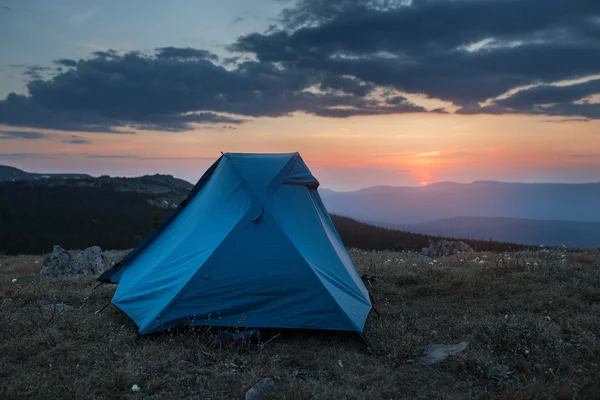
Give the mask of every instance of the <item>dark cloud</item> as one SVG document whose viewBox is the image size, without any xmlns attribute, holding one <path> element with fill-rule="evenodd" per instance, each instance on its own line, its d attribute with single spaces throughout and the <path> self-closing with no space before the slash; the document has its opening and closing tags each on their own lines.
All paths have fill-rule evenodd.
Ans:
<svg viewBox="0 0 600 400">
<path fill-rule="evenodd" d="M 43 66 L 35 65 L 31 66 L 28 66 L 22 74 L 30 79 L 42 79 L 45 73 L 48 71 L 52 70 L 52 68 Z"/>
<path fill-rule="evenodd" d="M 301 0 L 294 7 L 283 12 L 283 28 L 263 34 L 255 33 L 241 38 L 231 46 L 231 50 L 255 54 L 260 61 L 280 63 L 288 68 L 308 68 L 332 74 L 351 76 L 363 82 L 449 101 L 463 107 L 462 112 L 487 112 L 498 113 L 513 112 L 500 104 L 495 107 L 477 107 L 473 105 L 499 96 L 516 87 L 579 78 L 600 72 L 600 2 L 593 0 L 566 2 L 562 0 L 492 0 L 479 1 L 465 0 L 415 0 L 410 3 L 405 1 Z M 535 112 L 537 103 L 519 109 L 524 112 Z M 573 108 L 561 107 L 566 113 Z"/>
<path fill-rule="evenodd" d="M 589 103 L 563 103 L 555 104 L 537 109 L 537 113 L 546 115 L 559 116 L 576 116 L 589 119 L 600 119 L 600 103 Z"/>
<path fill-rule="evenodd" d="M 162 48 L 157 48 L 156 57 L 160 59 L 201 59 L 218 60 L 218 56 L 211 52 L 204 50 L 200 49 L 188 48 L 164 47 Z"/>
<path fill-rule="evenodd" d="M 77 135 L 73 135 L 68 139 L 63 140 L 63 143 L 74 144 L 88 144 L 92 143 L 91 141 L 83 137 Z"/>
<path fill-rule="evenodd" d="M 60 65 L 66 67 L 74 67 L 78 64 L 77 63 L 75 60 L 69 59 L 60 59 L 54 61 L 55 64 Z"/>
<path fill-rule="evenodd" d="M 375 89 L 375 85 L 362 82 L 356 79 L 332 74 L 324 76 L 319 88 L 324 91 L 331 90 L 338 90 L 344 93 L 362 97 L 366 96 Z"/>
<path fill-rule="evenodd" d="M 7 159 L 11 160 L 14 159 L 56 159 L 59 158 L 55 155 L 44 154 L 36 153 L 0 153 L 0 159 Z"/>
<path fill-rule="evenodd" d="M 39 132 L 29 131 L 12 131 L 0 130 L 0 140 L 5 139 L 24 139 L 28 140 L 43 139 L 47 138 L 47 135 Z"/>
<path fill-rule="evenodd" d="M 543 85 L 520 91 L 508 98 L 496 101 L 495 104 L 516 110 L 522 110 L 526 111 L 530 105 L 564 103 L 569 103 L 580 100 L 594 94 L 600 93 L 600 79 L 590 80 L 590 81 L 567 86 Z"/>
<path fill-rule="evenodd" d="M 0 124 L 76 131 L 121 132 L 128 129 L 178 131 L 190 130 L 195 126 L 236 126 L 253 117 L 278 117 L 300 112 L 327 117 L 344 118 L 352 116 L 426 112 L 447 113 L 442 107 L 431 111 L 407 100 L 403 93 L 417 94 L 454 103 L 460 114 L 502 114 L 519 113 L 594 119 L 600 118 L 600 105 L 580 100 L 600 92 L 598 80 L 563 87 L 553 86 L 552 82 L 577 79 L 600 73 L 600 0 L 298 0 L 282 13 L 280 23 L 264 32 L 243 36 L 227 48 L 234 53 L 222 60 L 209 51 L 191 48 L 162 47 L 149 54 L 136 51 L 124 53 L 114 50 L 94 52 L 91 58 L 78 60 L 62 59 L 55 62 L 63 70 L 30 69 L 27 95 L 11 94 L 0 102 Z M 536 86 L 520 91 L 510 97 L 498 99 L 518 87 Z"/>
<path fill-rule="evenodd" d="M 552 123 L 560 123 L 579 122 L 590 122 L 591 120 L 587 118 L 566 118 L 561 119 L 553 119 L 545 120 L 545 122 Z"/>
<path fill-rule="evenodd" d="M 47 79 L 34 79 L 27 84 L 28 95 L 11 94 L 0 102 L 0 123 L 17 126 L 40 127 L 63 130 L 123 133 L 120 128 L 148 130 L 182 131 L 192 129 L 194 124 L 229 126 L 243 123 L 247 117 L 280 117 L 299 111 L 323 116 L 342 117 L 357 115 L 410 112 L 423 112 L 427 110 L 408 103 L 389 105 L 382 100 L 367 96 L 374 90 L 374 85 L 353 77 L 345 77 L 309 68 L 285 68 L 275 63 L 241 61 L 228 70 L 214 62 L 210 52 L 193 49 L 162 48 L 152 55 L 135 52 L 120 54 L 116 51 L 96 52 L 92 58 L 78 61 L 75 65 Z M 58 60 L 63 65 L 73 63 Z M 338 107 L 347 107 L 343 112 Z"/>
</svg>

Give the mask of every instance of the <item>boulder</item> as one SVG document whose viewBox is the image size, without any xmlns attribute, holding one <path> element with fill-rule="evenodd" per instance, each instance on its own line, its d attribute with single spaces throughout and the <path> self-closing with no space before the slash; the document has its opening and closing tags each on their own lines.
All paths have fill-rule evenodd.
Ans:
<svg viewBox="0 0 600 400">
<path fill-rule="evenodd" d="M 419 257 L 419 260 L 422 262 L 428 263 L 434 260 L 430 257 L 426 255 L 421 254 Z"/>
<path fill-rule="evenodd" d="M 76 262 L 70 253 L 60 247 L 55 245 L 52 252 L 52 255 L 44 260 L 43 266 L 40 272 L 41 276 L 55 277 L 74 274 L 75 266 Z"/>
<path fill-rule="evenodd" d="M 46 258 L 40 273 L 41 276 L 55 277 L 83 275 L 97 275 L 104 271 L 105 259 L 99 246 L 93 246 L 88 248 L 78 253 L 78 260 L 74 259 L 69 252 L 63 249 L 59 246 L 54 246 L 53 251 L 51 256 Z"/>
<path fill-rule="evenodd" d="M 453 241 L 445 240 L 435 241 L 429 238 L 429 247 L 427 248 L 427 252 L 422 252 L 430 257 L 441 257 L 448 256 L 456 254 L 460 252 L 473 252 L 473 250 L 467 243 L 460 241 Z"/>
<path fill-rule="evenodd" d="M 103 273 L 106 261 L 101 249 L 99 246 L 93 246 L 88 248 L 83 251 L 79 251 L 79 253 L 77 262 L 78 266 L 78 270 L 84 275 L 98 275 Z"/>
</svg>

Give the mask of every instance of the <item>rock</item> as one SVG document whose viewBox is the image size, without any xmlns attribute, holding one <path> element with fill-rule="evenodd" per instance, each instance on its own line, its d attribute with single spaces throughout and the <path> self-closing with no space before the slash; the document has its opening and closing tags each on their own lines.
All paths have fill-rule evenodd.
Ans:
<svg viewBox="0 0 600 400">
<path fill-rule="evenodd" d="M 40 272 L 41 276 L 55 277 L 74 274 L 75 261 L 71 254 L 59 246 L 54 246 L 51 256 L 45 259 L 43 266 Z"/>
<path fill-rule="evenodd" d="M 448 357 L 459 353 L 465 350 L 468 346 L 468 342 L 463 342 L 454 345 L 434 344 L 430 345 L 425 351 L 423 357 L 419 358 L 423 363 L 429 365 L 438 363 L 444 360 Z"/>
<path fill-rule="evenodd" d="M 103 256 L 106 258 L 108 266 L 114 266 L 115 264 L 119 262 L 133 250 L 106 250 L 106 248 L 103 252 Z"/>
<path fill-rule="evenodd" d="M 427 249 L 427 253 L 423 252 L 423 254 L 426 254 L 431 257 L 439 257 L 448 256 L 456 254 L 460 252 L 473 252 L 473 250 L 467 243 L 460 241 L 453 241 L 445 240 L 435 241 L 429 238 L 429 246 Z"/>
<path fill-rule="evenodd" d="M 79 252 L 77 261 L 72 257 L 70 253 L 58 246 L 54 246 L 52 255 L 44 260 L 43 266 L 40 272 L 41 276 L 56 277 L 82 275 L 98 275 L 104 271 L 105 263 L 105 259 L 99 246 L 93 246 Z"/>
<path fill-rule="evenodd" d="M 265 378 L 260 381 L 247 391 L 245 395 L 245 400 L 261 400 L 265 395 L 273 393 L 276 389 L 275 381 L 271 378 Z"/>
<path fill-rule="evenodd" d="M 420 254 L 419 259 L 421 262 L 425 262 L 427 263 L 432 261 L 434 260 L 430 257 L 425 255 L 421 255 Z"/>
<path fill-rule="evenodd" d="M 183 400 L 202 400 L 200 395 L 189 395 L 185 397 L 184 396 Z"/>
<path fill-rule="evenodd" d="M 79 251 L 78 259 L 77 264 L 79 269 L 83 275 L 98 275 L 104 272 L 104 269 L 106 261 L 105 257 L 103 256 L 101 248 L 98 246 L 93 246 L 88 248 L 83 251 Z"/>
</svg>

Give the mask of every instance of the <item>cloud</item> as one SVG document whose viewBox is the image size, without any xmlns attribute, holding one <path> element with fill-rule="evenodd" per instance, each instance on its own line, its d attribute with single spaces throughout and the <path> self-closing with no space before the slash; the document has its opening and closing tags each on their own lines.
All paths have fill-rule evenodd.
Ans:
<svg viewBox="0 0 600 400">
<path fill-rule="evenodd" d="M 52 70 L 52 68 L 43 66 L 35 65 L 32 66 L 26 66 L 25 71 L 24 70 L 23 75 L 31 79 L 42 79 L 42 76 L 43 78 L 45 72 Z"/>
<path fill-rule="evenodd" d="M 152 52 L 106 50 L 96 51 L 88 58 L 79 60 L 61 59 L 54 62 L 62 69 L 50 75 L 39 66 L 28 70 L 31 80 L 27 85 L 27 94 L 10 94 L 0 102 L 0 123 L 13 126 L 113 133 L 136 130 L 188 131 L 200 126 L 236 126 L 253 118 L 287 116 L 300 112 L 329 118 L 410 113 L 449 113 L 446 109 L 429 110 L 411 99 L 422 97 L 450 102 L 458 114 L 525 114 L 600 119 L 600 104 L 579 100 L 600 93 L 598 78 L 583 83 L 580 79 L 600 73 L 600 2 L 596 0 L 327 0 L 297 0 L 282 12 L 279 24 L 263 32 L 242 36 L 228 47 L 230 57 L 220 58 L 205 49 L 161 47 Z M 560 81 L 569 81 L 574 84 L 555 85 Z"/>
<path fill-rule="evenodd" d="M 218 56 L 213 53 L 212 52 L 200 49 L 188 48 L 164 47 L 162 48 L 157 48 L 156 57 L 160 59 L 201 59 L 218 60 Z"/>
<path fill-rule="evenodd" d="M 544 122 L 553 123 L 560 123 L 579 122 L 590 122 L 591 120 L 587 118 L 568 118 L 564 119 L 549 119 L 544 121 Z"/>
<path fill-rule="evenodd" d="M 516 87 L 543 84 L 588 76 L 600 72 L 600 25 L 596 22 L 600 14 L 600 2 L 593 0 L 566 2 L 559 0 L 490 0 L 482 1 L 460 0 L 367 1 L 341 0 L 299 0 L 294 7 L 283 11 L 281 27 L 268 33 L 253 33 L 240 38 L 229 49 L 252 54 L 262 61 L 279 63 L 287 68 L 301 68 L 354 77 L 368 84 L 395 89 L 402 92 L 420 94 L 454 103 L 463 108 L 462 113 L 539 113 L 535 102 L 514 111 L 499 104 L 495 107 L 475 107 L 478 103 L 495 98 Z M 557 107 L 553 113 L 593 116 L 595 107 Z"/>
<path fill-rule="evenodd" d="M 112 159 L 134 159 L 138 158 L 137 156 L 133 155 L 124 155 L 104 154 L 87 154 L 86 157 L 91 158 Z"/>
<path fill-rule="evenodd" d="M 94 52 L 91 58 L 78 60 L 57 60 L 57 64 L 71 67 L 47 79 L 34 79 L 27 84 L 28 95 L 10 94 L 0 102 L 0 123 L 8 125 L 76 131 L 123 133 L 129 129 L 144 130 L 183 131 L 192 129 L 199 124 L 206 126 L 222 125 L 233 126 L 243 123 L 250 117 L 278 117 L 300 112 L 324 116 L 343 118 L 355 115 L 373 115 L 427 111 L 405 100 L 392 105 L 372 94 L 373 86 L 353 77 L 339 77 L 312 69 L 282 68 L 274 63 L 250 61 L 241 61 L 229 69 L 217 64 L 212 53 L 200 49 L 164 47 L 151 54 L 133 52 L 121 53 L 114 50 Z"/>
<path fill-rule="evenodd" d="M 89 140 L 83 137 L 76 135 L 71 135 L 69 139 L 66 139 L 62 141 L 63 143 L 72 144 L 89 144 L 93 143 Z"/>
<path fill-rule="evenodd" d="M 19 159 L 56 159 L 59 158 L 55 155 L 44 154 L 36 153 L 0 153 L 0 159 L 10 160 Z"/>
<path fill-rule="evenodd" d="M 0 130 L 0 140 L 7 139 L 24 139 L 29 140 L 42 139 L 46 139 L 47 135 L 39 132 L 29 131 L 12 131 Z"/>
<path fill-rule="evenodd" d="M 77 64 L 78 63 L 74 60 L 70 59 L 61 59 L 53 61 L 55 64 L 66 67 L 75 67 Z"/>
<path fill-rule="evenodd" d="M 436 157 L 441 155 L 442 151 L 434 151 L 430 152 L 426 152 L 422 153 L 414 154 L 413 157 Z"/>
</svg>

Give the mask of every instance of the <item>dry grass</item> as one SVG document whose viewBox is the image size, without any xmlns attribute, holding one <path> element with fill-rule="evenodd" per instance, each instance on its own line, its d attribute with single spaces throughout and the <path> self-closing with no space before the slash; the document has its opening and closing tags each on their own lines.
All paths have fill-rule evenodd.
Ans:
<svg viewBox="0 0 600 400">
<path fill-rule="evenodd" d="M 203 399 L 242 399 L 246 390 L 265 375 L 275 375 L 279 389 L 274 399 L 504 398 L 509 399 L 530 398 L 591 399 L 600 397 L 600 253 L 547 251 L 510 254 L 479 253 L 441 259 L 433 265 L 418 262 L 416 253 L 378 253 L 351 251 L 360 271 L 376 278 L 369 286 L 383 317 L 370 316 L 366 331 L 375 355 L 370 354 L 361 343 L 346 336 L 304 332 L 285 332 L 265 345 L 249 351 L 221 347 L 202 330 L 187 330 L 138 339 L 133 322 L 111 305 L 98 315 L 94 313 L 108 303 L 115 288 L 107 285 L 91 292 L 95 282 L 90 278 L 40 279 L 37 275 L 42 257 L 0 257 L 0 398 L 81 399 L 182 399 L 193 394 Z M 468 350 L 437 365 L 425 366 L 415 362 L 429 343 L 456 343 L 464 340 L 470 343 Z M 52 311 L 43 306 L 59 302 L 72 304 L 73 310 Z M 314 380 L 308 383 L 292 376 L 294 370 L 305 369 Z M 133 394 L 130 387 L 137 383 L 142 391 Z"/>
</svg>

